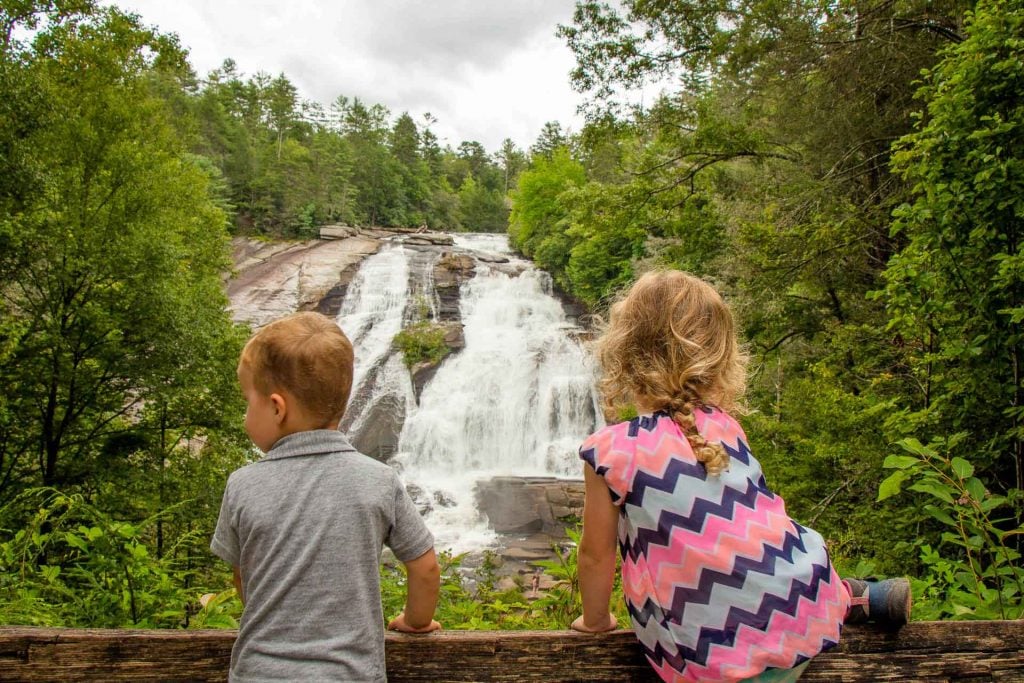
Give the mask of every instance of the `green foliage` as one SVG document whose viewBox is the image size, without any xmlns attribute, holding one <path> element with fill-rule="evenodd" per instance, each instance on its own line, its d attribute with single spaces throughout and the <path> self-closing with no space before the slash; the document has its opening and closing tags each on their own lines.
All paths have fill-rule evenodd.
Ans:
<svg viewBox="0 0 1024 683">
<path fill-rule="evenodd" d="M 462 143 L 457 150 L 440 147 L 430 127 L 436 120 L 429 116 L 421 127 L 405 112 L 393 120 L 389 109 L 340 95 L 326 110 L 320 104 L 300 101 L 295 87 L 283 73 L 275 78 L 261 72 L 245 79 L 230 59 L 211 73 L 196 96 L 185 98 L 185 111 L 196 119 L 190 135 L 193 150 L 211 159 L 227 181 L 228 197 L 235 212 L 236 230 L 288 237 L 314 237 L 319 226 L 330 222 L 391 226 L 428 226 L 439 229 L 460 230 L 465 220 L 467 229 L 504 231 L 508 217 L 503 198 L 502 173 L 515 172 L 516 148 L 505 149 L 506 167 L 502 172 L 477 142 Z M 480 192 L 455 193 L 452 188 L 461 188 L 468 178 L 480 188 Z"/>
<path fill-rule="evenodd" d="M 892 501 L 869 506 L 883 477 L 882 464 L 889 445 L 877 424 L 891 407 L 869 394 L 855 394 L 841 388 L 835 368 L 823 362 L 809 369 L 804 376 L 785 380 L 785 390 L 762 400 L 771 406 L 742 418 L 753 453 L 761 464 L 770 487 L 785 499 L 787 511 L 795 520 L 820 532 L 827 541 L 833 561 L 840 566 L 852 566 L 863 560 L 872 562 L 880 575 L 910 574 L 918 562 L 918 538 L 922 533 L 922 515 Z"/>
<path fill-rule="evenodd" d="M 564 550 L 556 546 L 554 550 L 557 556 L 555 560 L 542 560 L 535 563 L 558 582 L 534 603 L 558 624 L 571 624 L 576 617 L 582 614 L 582 597 L 580 591 L 578 571 L 578 552 L 582 529 L 576 529 L 567 529 L 567 535 L 570 543 Z M 613 596 L 613 602 L 617 604 L 625 604 L 622 595 Z"/>
<path fill-rule="evenodd" d="M 195 609 L 195 585 L 220 582 L 206 546 L 228 472 L 246 459 L 234 367 L 245 333 L 229 321 L 221 274 L 228 267 L 224 183 L 211 163 L 188 151 L 182 139 L 192 134 L 180 108 L 191 76 L 177 40 L 141 25 L 136 17 L 84 3 L 21 3 L 18 14 L 5 4 L 0 11 L 5 26 L 17 36 L 45 14 L 28 42 L 8 41 L 0 54 L 0 71 L 7 94 L 25 119 L 14 127 L 0 115 L 0 241 L 0 272 L 6 284 L 0 306 L 0 377 L 6 386 L 0 405 L 0 545 L 3 567 L 1 621 L 80 626 L 184 626 Z"/>
<path fill-rule="evenodd" d="M 1018 490 L 1007 496 L 992 493 L 975 474 L 975 467 L 963 456 L 950 454 L 960 452 L 968 435 L 961 433 L 926 446 L 911 437 L 898 443 L 908 455 L 888 455 L 883 466 L 895 471 L 880 484 L 878 495 L 880 501 L 897 495 L 904 486 L 928 500 L 920 509 L 942 525 L 941 546 L 935 549 L 926 544 L 921 546 L 921 558 L 926 569 L 915 587 L 922 595 L 915 606 L 919 618 L 1018 619 L 1024 617 L 1024 574 L 1016 544 L 1024 532 L 1024 525 L 1019 524 L 1024 498 Z"/>
<path fill-rule="evenodd" d="M 927 102 L 927 112 L 919 117 L 918 130 L 901 141 L 892 163 L 913 185 L 913 198 L 898 209 L 891 231 L 909 240 L 907 247 L 890 261 L 883 293 L 891 316 L 889 327 L 907 344 L 908 373 L 918 388 L 906 418 L 933 434 L 970 433 L 965 446 L 985 479 L 995 487 L 1024 489 L 1024 399 L 1020 371 L 1024 355 L 1024 187 L 1024 102 L 1017 87 L 1024 81 L 1024 8 L 1019 2 L 981 2 L 967 25 L 967 39 L 945 51 L 945 59 L 928 74 L 919 96 Z"/>
<path fill-rule="evenodd" d="M 505 206 L 505 200 L 501 191 L 488 189 L 475 181 L 472 176 L 467 176 L 458 193 L 460 218 L 459 223 L 464 230 L 475 232 L 505 232 L 508 225 L 508 211 Z"/>
<path fill-rule="evenodd" d="M 557 559 L 532 563 L 555 580 L 554 586 L 544 591 L 535 592 L 532 586 L 519 586 L 505 590 L 496 589 L 498 576 L 494 556 L 486 553 L 480 566 L 470 569 L 463 566 L 467 556 L 441 552 L 439 559 L 442 569 L 442 583 L 436 617 L 445 629 L 460 630 L 565 630 L 581 612 L 577 565 L 578 544 L 581 530 L 568 529 L 568 540 L 564 547 L 552 547 Z M 385 615 L 392 618 L 405 606 L 405 573 L 400 565 L 385 563 L 381 569 L 381 589 Z M 620 583 L 617 578 L 612 598 L 612 611 L 623 625 L 630 623 Z"/>
<path fill-rule="evenodd" d="M 237 629 L 243 607 L 234 587 L 217 593 L 209 593 L 201 596 L 199 600 L 201 608 L 190 620 L 188 625 L 189 629 Z"/>
<path fill-rule="evenodd" d="M 461 566 L 466 556 L 442 552 L 439 556 L 442 572 L 442 582 L 438 605 L 435 617 L 445 629 L 458 630 L 486 630 L 503 629 L 512 630 L 530 628 L 530 606 L 518 589 L 499 591 L 494 588 L 496 578 L 494 560 L 490 555 L 486 555 L 481 566 L 472 571 L 472 580 L 464 575 L 467 571 Z M 406 595 L 406 577 L 401 564 L 384 563 L 381 568 L 381 584 L 382 598 L 386 619 L 395 616 L 403 609 Z"/>
<path fill-rule="evenodd" d="M 620 3 L 578 2 L 572 24 L 559 29 L 578 59 L 572 81 L 588 97 L 588 126 L 568 142 L 585 173 L 567 186 L 563 174 L 538 175 L 540 184 L 514 196 L 512 240 L 553 272 L 569 292 L 600 308 L 633 274 L 656 264 L 686 269 L 713 279 L 737 310 L 753 361 L 747 424 L 755 452 L 796 518 L 824 532 L 838 564 L 899 574 L 923 572 L 934 605 L 955 594 L 936 614 L 991 615 L 991 594 L 974 587 L 1006 569 L 990 552 L 970 566 L 939 520 L 901 498 L 889 497 L 876 509 L 865 504 L 883 480 L 883 455 L 900 439 L 966 434 L 958 447 L 985 489 L 1015 502 L 1024 486 L 1021 376 L 1022 208 L 1022 9 L 1018 0 L 877 3 L 836 5 L 716 2 L 652 3 L 629 0 Z M 645 110 L 627 105 L 619 95 L 652 79 L 680 85 Z M 552 220 L 516 222 L 537 197 L 550 197 Z M 1007 534 L 1021 525 L 1020 505 L 1010 502 L 996 528 Z M 993 587 L 1009 615 L 1022 600 Z M 1019 553 L 1022 539 L 1011 534 L 1005 546 Z M 959 602 L 965 590 L 982 603 Z M 545 165 L 546 155 L 519 182 Z"/>
<path fill-rule="evenodd" d="M 510 240 L 513 246 L 534 259 L 538 266 L 552 273 L 557 279 L 562 280 L 572 243 L 567 236 L 569 209 L 562 199 L 562 193 L 585 184 L 584 166 L 571 158 L 567 149 L 561 148 L 552 153 L 551 158 L 536 158 L 533 167 L 521 174 L 513 198 L 514 202 L 509 225 Z"/>
<path fill-rule="evenodd" d="M 1 305 L 8 351 L 0 362 L 0 376 L 8 390 L 0 420 L 0 501 L 31 485 L 103 484 L 97 474 L 107 440 L 132 434 L 141 444 L 152 434 L 148 414 L 163 413 L 159 429 L 188 437 L 226 424 L 239 404 L 232 371 L 242 337 L 229 321 L 220 273 L 227 268 L 225 217 L 210 194 L 210 177 L 182 147 L 162 93 L 165 84 L 185 78 L 184 55 L 174 40 L 140 26 L 137 19 L 108 8 L 45 28 L 15 60 L 4 54 L 4 65 L 33 87 L 42 112 L 29 129 L 2 142 L 38 176 L 38 182 L 0 200 L 7 210 L 0 218 L 19 237 L 0 258 L 7 286 Z"/>
<path fill-rule="evenodd" d="M 446 330 L 443 326 L 426 321 L 422 321 L 405 328 L 395 336 L 394 343 L 403 354 L 403 359 L 407 367 L 412 367 L 416 364 L 426 362 L 434 364 L 438 363 L 452 351 L 445 341 Z"/>
<path fill-rule="evenodd" d="M 173 517 L 184 504 L 170 508 L 138 524 L 117 520 L 88 504 L 80 494 L 66 495 L 51 489 L 32 489 L 22 494 L 0 510 L 0 623 L 99 628 L 138 627 L 185 627 L 198 609 L 202 560 L 206 555 L 207 529 L 180 536 L 161 558 L 154 552 L 151 541 L 156 521 Z M 10 522 L 27 520 L 17 531 L 8 527 Z"/>
</svg>

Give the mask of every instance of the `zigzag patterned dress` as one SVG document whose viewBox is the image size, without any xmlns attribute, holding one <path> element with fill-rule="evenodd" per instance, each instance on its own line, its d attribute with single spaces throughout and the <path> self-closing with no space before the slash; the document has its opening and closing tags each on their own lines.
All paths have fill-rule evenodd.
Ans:
<svg viewBox="0 0 1024 683">
<path fill-rule="evenodd" d="M 759 464 L 750 452 L 744 432 L 734 419 L 717 408 L 701 408 L 695 415 L 697 429 L 708 442 L 721 442 L 731 458 L 728 472 L 709 478 L 677 424 L 664 412 L 605 427 L 585 440 L 579 454 L 607 483 L 614 503 L 622 508 L 617 531 L 622 559 L 622 583 L 633 627 L 653 667 L 664 681 L 737 681 L 760 675 L 768 669 L 791 669 L 837 643 L 850 598 L 831 564 L 821 535 L 789 519 L 782 499 L 768 489 Z"/>
</svg>

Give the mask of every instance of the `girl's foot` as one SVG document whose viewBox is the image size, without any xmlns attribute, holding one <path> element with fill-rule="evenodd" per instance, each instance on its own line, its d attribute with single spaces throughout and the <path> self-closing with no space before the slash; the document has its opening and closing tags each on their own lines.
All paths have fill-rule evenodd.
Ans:
<svg viewBox="0 0 1024 683">
<path fill-rule="evenodd" d="M 884 626 L 897 627 L 907 624 L 911 611 L 911 591 L 908 578 L 894 578 L 880 581 L 855 579 L 843 579 L 851 596 L 851 605 L 845 620 L 846 623 L 861 623 L 870 621 Z"/>
</svg>

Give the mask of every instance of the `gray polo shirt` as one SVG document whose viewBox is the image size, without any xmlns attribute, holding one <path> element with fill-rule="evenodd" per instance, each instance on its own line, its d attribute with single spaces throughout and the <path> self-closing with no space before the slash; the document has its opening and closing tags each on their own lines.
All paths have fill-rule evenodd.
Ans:
<svg viewBox="0 0 1024 683">
<path fill-rule="evenodd" d="M 341 433 L 330 429 L 296 433 L 280 439 L 263 459 L 233 472 L 229 477 L 210 550 L 224 560 L 240 567 L 246 602 L 237 639 L 232 652 L 230 678 L 235 681 L 294 680 L 385 681 L 384 629 L 379 582 L 379 563 L 383 545 L 388 545 L 400 561 L 412 561 L 433 547 L 433 539 L 393 469 L 356 451 Z"/>
</svg>

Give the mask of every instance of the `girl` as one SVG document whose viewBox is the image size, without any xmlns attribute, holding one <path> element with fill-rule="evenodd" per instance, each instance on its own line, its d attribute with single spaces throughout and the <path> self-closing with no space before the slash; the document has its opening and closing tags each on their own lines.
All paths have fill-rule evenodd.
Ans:
<svg viewBox="0 0 1024 683">
<path fill-rule="evenodd" d="M 577 630 L 596 633 L 617 627 L 608 607 L 614 578 L 616 536 L 622 554 L 622 585 L 634 630 L 654 670 L 665 681 L 794 681 L 811 657 L 836 644 L 851 601 L 851 589 L 841 581 L 830 563 L 822 536 L 788 518 L 782 499 L 770 491 L 739 424 L 729 415 L 744 391 L 746 359 L 738 344 L 732 314 L 717 292 L 704 281 L 676 270 L 645 274 L 611 310 L 608 327 L 598 342 L 598 358 L 604 374 L 600 384 L 607 414 L 614 415 L 632 403 L 641 416 L 603 429 L 588 437 L 580 448 L 586 483 L 583 534 L 579 550 L 579 575 L 584 613 L 572 625 Z M 857 582 L 857 603 L 866 612 L 868 583 Z M 886 592 L 875 588 L 872 604 L 893 598 L 886 584 Z M 901 609 L 910 593 L 900 593 Z"/>
</svg>

